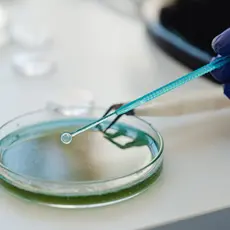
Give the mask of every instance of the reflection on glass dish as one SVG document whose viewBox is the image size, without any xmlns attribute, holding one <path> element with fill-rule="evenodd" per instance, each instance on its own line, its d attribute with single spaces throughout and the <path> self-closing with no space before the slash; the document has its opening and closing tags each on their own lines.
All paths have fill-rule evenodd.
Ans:
<svg viewBox="0 0 230 230">
<path fill-rule="evenodd" d="M 98 118 L 104 112 L 95 108 L 89 114 L 80 115 L 76 117 L 67 117 L 57 113 L 52 113 L 48 110 L 42 110 L 21 116 L 9 122 L 1 128 L 0 153 L 0 161 L 1 183 L 7 191 L 31 201 L 54 206 L 71 208 L 80 207 L 90 207 L 108 205 L 128 199 L 137 195 L 148 188 L 159 176 L 162 168 L 163 158 L 162 160 L 163 142 L 159 133 L 152 128 L 148 123 L 136 117 L 125 117 L 111 129 L 109 134 L 104 134 L 96 129 L 88 131 L 79 136 L 69 145 L 65 145 L 60 142 L 60 134 L 64 131 L 70 131 L 87 124 Z"/>
<path fill-rule="evenodd" d="M 61 89 L 56 90 L 52 90 L 52 94 L 50 91 L 45 97 L 48 101 L 44 102 L 46 103 L 46 109 L 54 112 L 59 113 L 64 116 L 77 116 L 90 113 L 90 111 L 94 105 L 94 99 L 93 95 L 90 91 L 82 89 L 78 89 L 74 87 L 66 86 L 62 85 Z"/>
</svg>

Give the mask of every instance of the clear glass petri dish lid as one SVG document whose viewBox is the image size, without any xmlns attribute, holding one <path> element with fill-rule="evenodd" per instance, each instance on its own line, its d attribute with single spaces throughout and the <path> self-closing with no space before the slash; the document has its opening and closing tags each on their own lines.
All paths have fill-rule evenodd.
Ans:
<svg viewBox="0 0 230 230">
<path fill-rule="evenodd" d="M 159 177 L 163 163 L 163 140 L 161 135 L 146 121 L 141 118 L 134 116 L 123 116 L 117 124 L 115 124 L 105 135 L 98 129 L 90 130 L 75 137 L 70 145 L 64 145 L 60 140 L 61 132 L 72 131 L 89 123 L 98 119 L 104 113 L 103 109 L 92 108 L 86 109 L 86 113 L 75 116 L 66 116 L 65 113 L 60 113 L 56 110 L 44 109 L 32 112 L 19 116 L 3 125 L 0 129 L 0 174 L 1 184 L 7 191 L 31 201 L 59 207 L 88 207 L 101 206 L 114 203 L 131 198 L 137 195 L 148 188 Z M 111 121 L 102 124 L 105 128 Z"/>
</svg>

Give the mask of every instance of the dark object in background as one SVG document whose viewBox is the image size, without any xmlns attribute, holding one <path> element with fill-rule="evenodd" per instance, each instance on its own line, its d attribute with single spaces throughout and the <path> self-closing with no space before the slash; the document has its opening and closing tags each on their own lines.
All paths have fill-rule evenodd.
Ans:
<svg viewBox="0 0 230 230">
<path fill-rule="evenodd" d="M 202 66 L 203 65 L 208 63 L 213 56 L 215 56 L 211 46 L 212 39 L 230 26 L 230 0 L 176 0 L 172 4 L 162 8 L 159 14 L 159 22 L 156 26 L 151 22 L 147 24 L 147 29 L 149 34 L 162 49 L 171 56 L 180 62 L 193 70 Z M 216 82 L 211 75 L 205 75 L 209 79 Z"/>
</svg>

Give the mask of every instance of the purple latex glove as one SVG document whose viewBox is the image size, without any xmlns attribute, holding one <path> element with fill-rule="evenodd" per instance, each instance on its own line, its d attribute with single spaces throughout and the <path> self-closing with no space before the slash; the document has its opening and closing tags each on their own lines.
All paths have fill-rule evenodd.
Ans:
<svg viewBox="0 0 230 230">
<path fill-rule="evenodd" d="M 213 39 L 212 46 L 217 55 L 217 57 L 230 55 L 230 28 L 229 28 L 215 38 Z M 230 100 L 230 64 L 226 64 L 224 67 L 219 69 L 212 72 L 213 77 L 218 81 L 224 85 L 224 93 Z M 216 59 L 214 57 L 212 61 Z"/>
</svg>

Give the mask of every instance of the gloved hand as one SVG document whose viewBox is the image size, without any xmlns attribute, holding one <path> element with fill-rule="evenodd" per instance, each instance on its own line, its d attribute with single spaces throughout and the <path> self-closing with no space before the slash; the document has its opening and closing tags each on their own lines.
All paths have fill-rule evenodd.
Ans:
<svg viewBox="0 0 230 230">
<path fill-rule="evenodd" d="M 215 52 L 217 55 L 217 57 L 230 55 L 230 28 L 229 28 L 212 40 L 212 47 Z M 225 66 L 212 72 L 213 77 L 218 81 L 224 85 L 224 93 L 230 100 L 230 64 L 226 64 Z M 216 59 L 214 57 L 212 61 Z"/>
</svg>

